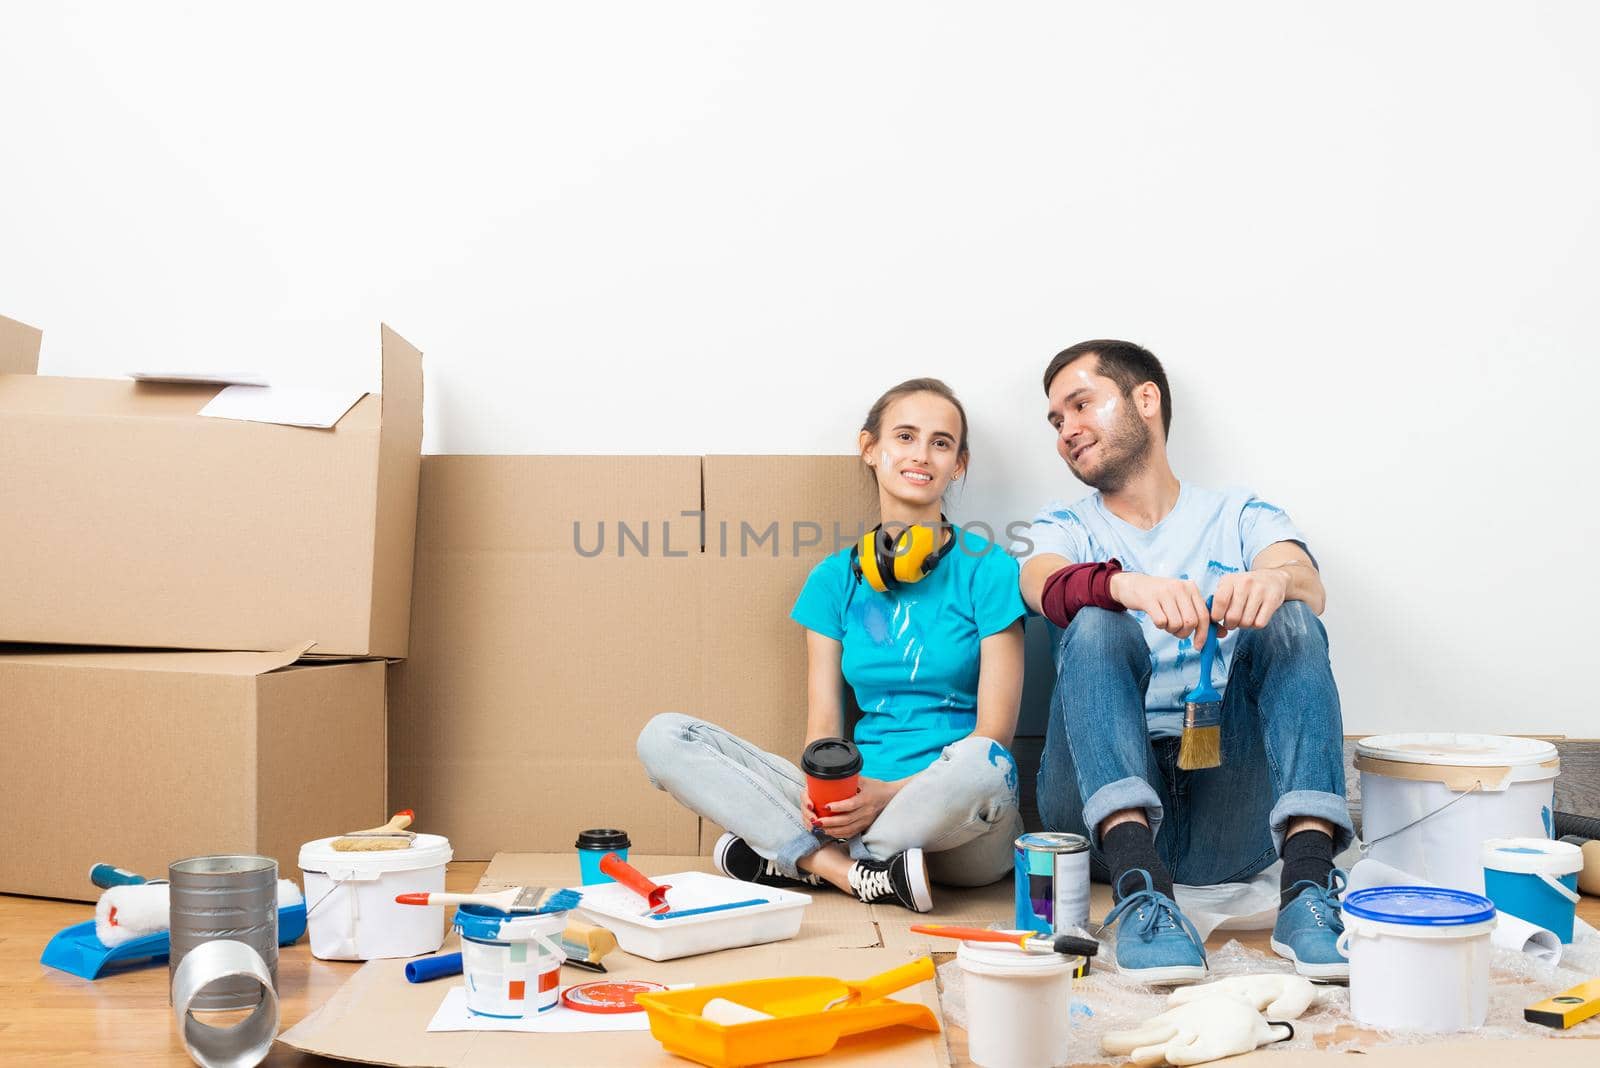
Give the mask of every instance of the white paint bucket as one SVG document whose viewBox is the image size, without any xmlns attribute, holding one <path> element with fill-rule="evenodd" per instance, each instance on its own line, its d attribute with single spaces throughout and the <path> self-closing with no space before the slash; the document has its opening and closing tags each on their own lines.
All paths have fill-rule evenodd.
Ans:
<svg viewBox="0 0 1600 1068">
<path fill-rule="evenodd" d="M 565 911 L 542 914 L 515 914 L 480 905 L 463 905 L 457 908 L 454 925 L 461 933 L 463 968 L 468 1009 L 474 1014 L 502 1018 L 521 1019 L 555 1007 L 559 991 L 559 970 L 566 957 L 558 942 L 569 918 Z"/>
<path fill-rule="evenodd" d="M 1070 1064 L 1072 972 L 1084 962 L 1082 957 L 1031 953 L 1005 944 L 962 942 L 956 957 L 965 977 L 969 1056 L 981 1068 L 1044 1068 Z"/>
<path fill-rule="evenodd" d="M 444 939 L 444 906 L 414 906 L 397 904 L 396 895 L 411 892 L 444 892 L 446 866 L 453 854 L 447 838 L 420 833 L 407 850 L 337 851 L 331 847 L 334 837 L 305 843 L 297 860 L 303 874 L 310 945 L 314 957 L 330 960 L 363 960 L 414 956 L 437 951 Z"/>
<path fill-rule="evenodd" d="M 1365 855 L 1431 883 L 1481 894 L 1485 888 L 1479 848 L 1487 838 L 1550 837 L 1554 779 L 1559 773 L 1559 757 L 1554 745 L 1541 740 L 1481 734 L 1423 733 L 1368 737 L 1358 743 L 1354 764 L 1360 773 L 1363 846 Z"/>
<path fill-rule="evenodd" d="M 1482 1025 L 1487 1014 L 1491 933 L 1496 923 L 1494 906 L 1487 898 L 1462 891 L 1429 887 L 1383 886 L 1347 893 L 1341 902 L 1345 930 L 1339 940 L 1339 949 L 1349 957 L 1351 1014 L 1358 1023 L 1379 1029 L 1444 1033 L 1474 1029 Z"/>
</svg>

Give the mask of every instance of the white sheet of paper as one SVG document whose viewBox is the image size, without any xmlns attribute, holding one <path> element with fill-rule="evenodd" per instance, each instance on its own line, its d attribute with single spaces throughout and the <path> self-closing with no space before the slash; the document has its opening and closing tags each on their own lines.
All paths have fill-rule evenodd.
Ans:
<svg viewBox="0 0 1600 1068">
<path fill-rule="evenodd" d="M 613 1014 L 587 1013 L 569 1009 L 559 1003 L 552 1009 L 525 1019 L 503 1019 L 472 1015 L 467 1007 L 465 986 L 455 986 L 450 989 L 427 1028 L 428 1032 L 445 1031 L 506 1031 L 528 1033 L 572 1033 L 618 1031 L 649 1031 L 648 1015 L 644 1012 Z"/>
<path fill-rule="evenodd" d="M 263 387 L 271 385 L 265 375 L 251 371 L 131 371 L 126 375 L 136 381 L 149 382 L 165 382 L 185 384 L 246 385 Z"/>
<path fill-rule="evenodd" d="M 333 390 L 309 387 L 230 385 L 219 392 L 198 414 L 204 416 L 317 428 L 330 428 L 366 394 L 362 390 Z"/>
</svg>

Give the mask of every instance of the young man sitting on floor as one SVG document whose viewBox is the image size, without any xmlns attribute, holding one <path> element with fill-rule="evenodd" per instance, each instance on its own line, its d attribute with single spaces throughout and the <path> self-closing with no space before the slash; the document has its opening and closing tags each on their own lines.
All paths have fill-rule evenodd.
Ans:
<svg viewBox="0 0 1600 1068">
<path fill-rule="evenodd" d="M 1281 900 L 1271 945 L 1305 976 L 1346 977 L 1349 963 L 1337 950 L 1343 877 L 1332 861 L 1354 838 L 1345 796 L 1341 714 L 1323 625 L 1324 587 L 1301 534 L 1283 511 L 1246 490 L 1207 490 L 1177 478 L 1166 455 L 1173 403 L 1166 376 L 1156 356 L 1129 341 L 1083 341 L 1054 357 L 1043 380 L 1058 452 L 1077 479 L 1098 491 L 1070 505 L 1050 504 L 1032 522 L 1020 580 L 1024 601 L 1054 624 L 1056 680 L 1038 785 L 1039 811 L 1047 827 L 1088 835 L 1095 878 L 1111 883 L 1116 903 L 1106 922 L 1114 927 L 1118 968 L 1154 983 L 1192 982 L 1207 972 L 1202 940 L 1174 901 L 1173 882 L 1202 885 L 1249 879 L 1282 857 Z M 1214 683 L 1223 691 L 1219 767 L 1186 771 L 1178 765 L 1183 705 L 1199 680 L 1200 649 L 1218 640 Z"/>
</svg>

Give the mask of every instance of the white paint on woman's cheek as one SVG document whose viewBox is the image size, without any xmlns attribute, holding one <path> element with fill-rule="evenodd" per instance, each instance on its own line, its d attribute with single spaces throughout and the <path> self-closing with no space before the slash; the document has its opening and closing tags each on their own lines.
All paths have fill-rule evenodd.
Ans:
<svg viewBox="0 0 1600 1068">
<path fill-rule="evenodd" d="M 890 468 L 891 464 L 889 452 L 886 448 L 880 451 L 880 465 L 887 472 Z"/>
</svg>

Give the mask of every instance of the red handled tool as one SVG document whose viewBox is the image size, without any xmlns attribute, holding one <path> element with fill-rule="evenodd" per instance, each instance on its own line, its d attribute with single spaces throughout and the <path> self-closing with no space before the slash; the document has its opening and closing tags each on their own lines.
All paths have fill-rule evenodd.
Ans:
<svg viewBox="0 0 1600 1068">
<path fill-rule="evenodd" d="M 1099 945 L 1095 940 L 1071 935 L 1040 935 L 1034 932 L 1015 932 L 949 925 L 915 925 L 910 928 L 912 932 L 971 941 L 981 941 L 1013 944 L 1029 952 L 1044 953 L 1056 952 L 1066 955 L 1092 957 L 1098 953 Z"/>
<path fill-rule="evenodd" d="M 670 886 L 656 884 L 613 852 L 605 854 L 599 862 L 599 870 L 646 899 L 648 905 L 647 914 L 661 914 L 669 911 L 670 907 L 665 898 Z"/>
</svg>

